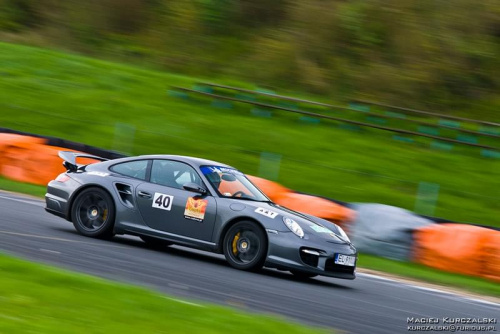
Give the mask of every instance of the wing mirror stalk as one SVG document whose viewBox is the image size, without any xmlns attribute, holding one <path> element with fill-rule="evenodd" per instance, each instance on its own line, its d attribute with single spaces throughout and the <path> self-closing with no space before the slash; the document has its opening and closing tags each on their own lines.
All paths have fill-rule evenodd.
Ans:
<svg viewBox="0 0 500 334">
<path fill-rule="evenodd" d="M 207 190 L 195 183 L 189 182 L 185 184 L 184 183 L 183 187 L 185 190 L 195 192 L 201 194 L 206 194 L 207 192 Z"/>
</svg>

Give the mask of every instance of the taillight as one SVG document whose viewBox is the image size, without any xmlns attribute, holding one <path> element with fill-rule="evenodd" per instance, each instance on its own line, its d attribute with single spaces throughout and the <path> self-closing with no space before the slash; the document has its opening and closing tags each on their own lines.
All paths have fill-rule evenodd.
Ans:
<svg viewBox="0 0 500 334">
<path fill-rule="evenodd" d="M 56 179 L 54 180 L 62 183 L 63 183 L 69 180 L 71 178 L 68 176 L 64 173 L 63 173 L 59 175 L 58 175 Z"/>
</svg>

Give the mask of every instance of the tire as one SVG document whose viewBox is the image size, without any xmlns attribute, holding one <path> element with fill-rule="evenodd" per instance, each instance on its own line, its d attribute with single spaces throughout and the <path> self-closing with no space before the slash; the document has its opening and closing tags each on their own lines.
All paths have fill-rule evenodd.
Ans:
<svg viewBox="0 0 500 334">
<path fill-rule="evenodd" d="M 83 235 L 96 238 L 111 238 L 113 235 L 113 230 L 115 219 L 115 206 L 112 197 L 104 190 L 102 188 L 92 187 L 84 190 L 79 194 L 77 196 L 72 206 L 71 213 L 72 221 L 76 230 Z"/>
<path fill-rule="evenodd" d="M 140 236 L 140 237 L 148 246 L 149 247 L 155 249 L 163 249 L 171 245 L 172 245 L 172 243 L 162 239 L 146 236 Z"/>
<path fill-rule="evenodd" d="M 315 277 L 319 275 L 315 274 L 302 271 L 294 270 L 289 271 L 297 278 L 303 280 L 309 279 Z"/>
<path fill-rule="evenodd" d="M 267 238 L 262 228 L 255 223 L 247 221 L 241 221 L 233 225 L 227 232 L 224 237 L 223 246 L 223 252 L 226 259 L 232 267 L 242 270 L 253 271 L 260 269 L 264 264 L 267 253 Z"/>
</svg>

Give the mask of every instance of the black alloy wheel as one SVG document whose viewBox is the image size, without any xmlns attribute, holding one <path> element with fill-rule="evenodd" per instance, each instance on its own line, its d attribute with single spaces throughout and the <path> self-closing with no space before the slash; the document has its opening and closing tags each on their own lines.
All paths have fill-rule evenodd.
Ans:
<svg viewBox="0 0 500 334">
<path fill-rule="evenodd" d="M 73 204 L 71 213 L 72 221 L 77 231 L 86 236 L 100 238 L 108 238 L 113 236 L 113 229 L 115 217 L 115 207 L 112 198 L 107 192 L 100 188 L 92 187 L 84 190 L 78 195 Z"/>
<path fill-rule="evenodd" d="M 267 241 L 266 236 L 262 228 L 255 223 L 247 221 L 242 221 L 233 225 L 227 232 L 224 238 L 223 245 L 223 251 L 226 258 L 230 265 L 238 269 L 245 270 L 259 270 L 264 264 L 267 253 Z"/>
</svg>

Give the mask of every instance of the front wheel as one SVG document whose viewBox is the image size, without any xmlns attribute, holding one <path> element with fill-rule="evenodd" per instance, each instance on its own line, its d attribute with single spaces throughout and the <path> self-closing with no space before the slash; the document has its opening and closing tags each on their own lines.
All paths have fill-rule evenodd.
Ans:
<svg viewBox="0 0 500 334">
<path fill-rule="evenodd" d="M 114 203 L 110 195 L 104 190 L 100 188 L 92 187 L 84 190 L 79 194 L 78 194 L 72 207 L 71 218 L 76 230 L 85 236 L 99 238 L 109 238 L 113 236 L 113 229 L 115 218 L 115 208 Z"/>
<path fill-rule="evenodd" d="M 263 267 L 266 258 L 267 250 L 267 241 L 263 230 L 255 223 L 246 221 L 242 221 L 233 225 L 227 232 L 224 238 L 223 245 L 223 252 L 229 264 L 235 268 L 242 270 L 257 270 Z"/>
</svg>

